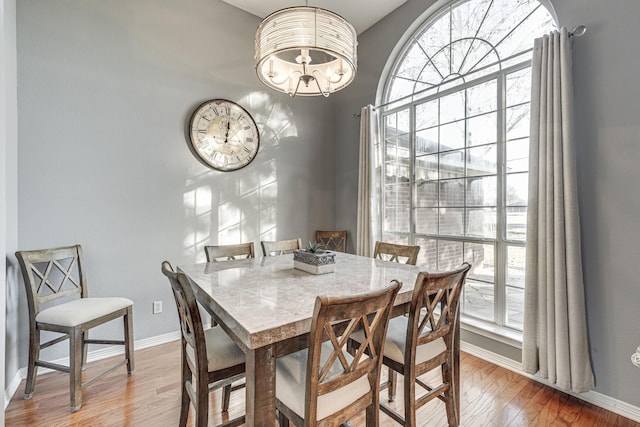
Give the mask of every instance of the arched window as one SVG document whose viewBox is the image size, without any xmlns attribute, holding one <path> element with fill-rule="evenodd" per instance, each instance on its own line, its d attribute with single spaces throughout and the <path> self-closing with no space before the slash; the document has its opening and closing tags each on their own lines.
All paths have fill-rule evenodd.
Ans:
<svg viewBox="0 0 640 427">
<path fill-rule="evenodd" d="M 467 281 L 462 307 L 464 318 L 469 321 L 473 318 L 517 330 L 522 330 L 528 166 L 528 147 L 531 73 L 530 64 L 534 39 L 555 29 L 556 24 L 548 9 L 537 0 L 469 0 L 453 1 L 428 18 L 403 47 L 385 83 L 382 115 L 383 191 L 382 198 L 382 239 L 391 242 L 421 245 L 419 264 L 430 270 L 447 270 L 467 261 L 473 266 Z"/>
</svg>

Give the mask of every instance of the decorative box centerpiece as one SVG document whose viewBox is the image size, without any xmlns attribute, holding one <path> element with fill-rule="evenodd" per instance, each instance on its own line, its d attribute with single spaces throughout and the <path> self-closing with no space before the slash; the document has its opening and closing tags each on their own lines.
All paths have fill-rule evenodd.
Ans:
<svg viewBox="0 0 640 427">
<path fill-rule="evenodd" d="M 308 246 L 304 249 L 300 250 L 294 250 L 294 268 L 314 274 L 322 274 L 335 272 L 335 252 L 326 250 L 324 250 L 322 244 L 315 242 L 316 243 L 309 242 Z"/>
</svg>

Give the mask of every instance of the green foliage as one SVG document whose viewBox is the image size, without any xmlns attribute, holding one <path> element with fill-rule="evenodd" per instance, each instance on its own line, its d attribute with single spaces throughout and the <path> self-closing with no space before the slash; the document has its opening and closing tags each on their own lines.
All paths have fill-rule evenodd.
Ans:
<svg viewBox="0 0 640 427">
<path fill-rule="evenodd" d="M 307 246 L 304 250 L 306 252 L 315 253 L 323 251 L 324 248 L 322 244 L 318 242 L 312 242 L 310 240 Z"/>
</svg>

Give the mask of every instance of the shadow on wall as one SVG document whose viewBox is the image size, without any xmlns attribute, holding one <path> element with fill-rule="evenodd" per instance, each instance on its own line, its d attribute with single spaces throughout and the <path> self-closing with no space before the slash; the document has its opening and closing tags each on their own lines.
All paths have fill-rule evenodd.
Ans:
<svg viewBox="0 0 640 427">
<path fill-rule="evenodd" d="M 251 113 L 260 131 L 260 148 L 257 156 L 249 166 L 236 171 L 224 172 L 209 169 L 203 170 L 199 164 L 194 163 L 194 169 L 184 186 L 183 203 L 186 229 L 184 233 L 183 248 L 183 256 L 203 262 L 206 258 L 202 249 L 205 244 L 229 244 L 250 241 L 256 236 L 261 240 L 275 240 L 277 233 L 278 169 L 276 160 L 281 143 L 284 139 L 290 140 L 298 137 L 298 131 L 293 121 L 293 113 L 289 106 L 275 101 L 267 94 L 258 92 L 248 95 L 237 102 Z"/>
</svg>

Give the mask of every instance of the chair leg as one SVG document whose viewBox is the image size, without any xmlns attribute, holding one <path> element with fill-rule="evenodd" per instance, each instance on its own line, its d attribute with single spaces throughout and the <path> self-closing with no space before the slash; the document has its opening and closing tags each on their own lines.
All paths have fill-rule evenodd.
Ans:
<svg viewBox="0 0 640 427">
<path fill-rule="evenodd" d="M 392 368 L 388 367 L 388 379 L 389 383 L 388 392 L 388 401 L 390 402 L 394 402 L 397 394 L 396 392 L 397 390 L 397 373 Z"/>
<path fill-rule="evenodd" d="M 405 422 L 405 427 L 416 427 L 416 419 L 415 396 L 415 377 L 411 373 L 405 372 L 404 379 L 404 400 Z"/>
<path fill-rule="evenodd" d="M 281 412 L 283 411 L 278 411 L 278 423 L 280 427 L 289 427 L 289 421 L 286 416 Z"/>
<path fill-rule="evenodd" d="M 444 400 L 446 411 L 448 423 L 449 427 L 456 427 L 459 425 L 459 421 L 456 404 L 458 397 L 455 391 L 455 388 L 453 383 L 452 372 L 451 368 L 448 363 L 442 364 L 442 375 L 444 384 L 449 384 L 449 388 L 444 394 Z"/>
<path fill-rule="evenodd" d="M 222 392 L 222 410 L 223 412 L 227 412 L 229 408 L 231 390 L 232 386 L 232 384 L 227 384 L 229 385 L 224 386 Z"/>
<path fill-rule="evenodd" d="M 36 362 L 39 358 L 40 346 L 40 332 L 37 328 L 31 330 L 30 336 L 28 368 L 25 390 L 24 399 L 31 399 L 35 386 L 37 371 L 37 367 Z"/>
<path fill-rule="evenodd" d="M 82 336 L 83 334 L 80 328 L 74 328 L 70 333 L 70 389 L 71 411 L 74 412 L 78 411 L 82 405 L 82 394 L 81 390 L 82 376 L 81 370 L 82 364 L 83 343 Z"/>
<path fill-rule="evenodd" d="M 82 361 L 81 370 L 85 370 L 87 362 L 88 350 L 88 343 L 85 341 L 89 339 L 89 331 L 85 331 L 82 335 L 81 337 L 82 341 Z"/>
<path fill-rule="evenodd" d="M 124 317 L 124 330 L 125 352 L 125 356 L 127 360 L 127 367 L 128 375 L 132 376 L 135 370 L 134 355 L 133 325 L 132 307 L 129 306 Z"/>
<path fill-rule="evenodd" d="M 188 416 L 190 403 L 190 399 L 189 395 L 187 391 L 187 380 L 191 380 L 191 372 L 187 363 L 183 349 L 182 362 L 182 372 L 181 391 L 182 389 L 181 398 L 181 406 L 179 423 L 179 427 L 186 427 L 187 423 Z"/>
<path fill-rule="evenodd" d="M 379 407 L 378 400 L 374 398 L 374 402 L 366 408 L 366 427 L 379 427 Z"/>
</svg>

